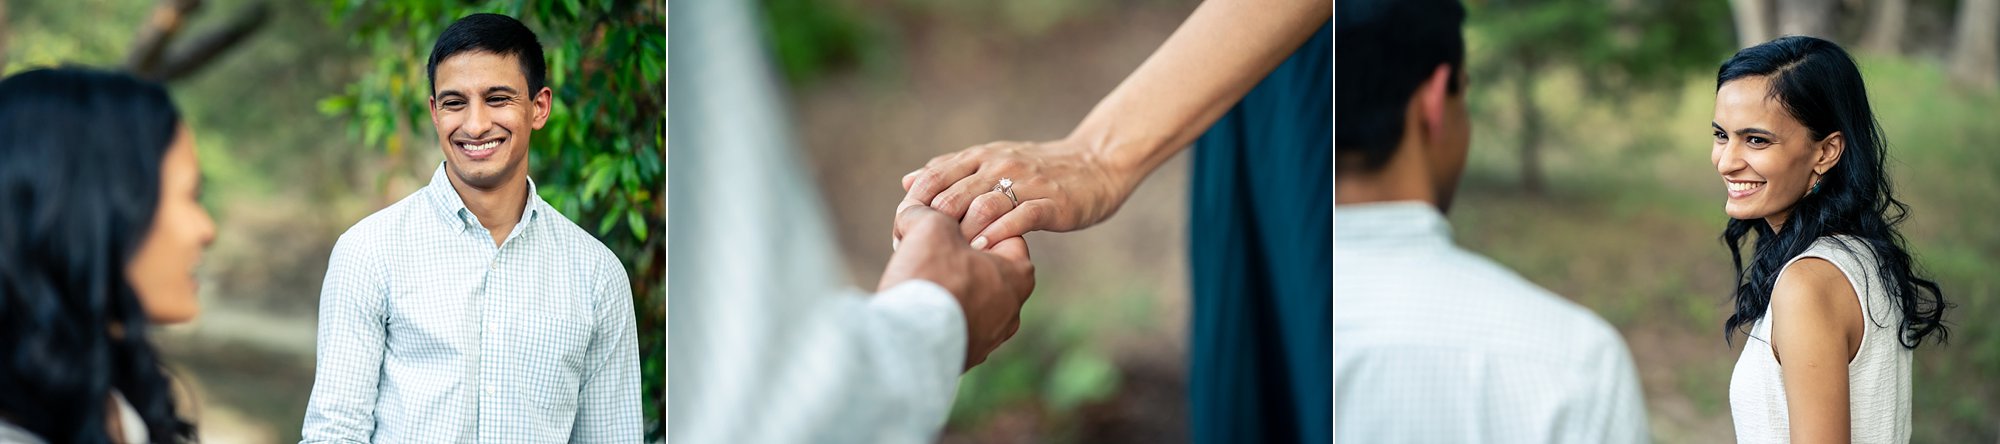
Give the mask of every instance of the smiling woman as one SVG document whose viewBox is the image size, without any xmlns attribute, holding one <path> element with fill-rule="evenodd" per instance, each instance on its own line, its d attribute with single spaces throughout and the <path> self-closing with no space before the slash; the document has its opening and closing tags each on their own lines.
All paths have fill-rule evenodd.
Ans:
<svg viewBox="0 0 2000 444">
<path fill-rule="evenodd" d="M 1894 196 L 1884 167 L 1887 145 L 1871 111 L 1858 67 L 1842 48 L 1819 38 L 1792 36 L 1744 49 L 1723 64 L 1718 74 L 1711 160 L 1729 189 L 1724 211 L 1732 218 L 1723 236 L 1737 267 L 1736 310 L 1724 324 L 1727 335 L 1746 329 L 1748 339 L 1731 378 L 1730 402 L 1738 440 L 1745 442 L 1907 442 L 1910 435 L 1911 351 L 1934 333 L 1940 342 L 1947 334 L 1941 316 L 1948 306 L 1937 284 L 1914 273 L 1912 260 L 1896 228 L 1908 211 Z M 1752 231 L 1758 233 L 1754 256 L 1747 268 L 1742 262 L 1742 242 Z"/>
</svg>

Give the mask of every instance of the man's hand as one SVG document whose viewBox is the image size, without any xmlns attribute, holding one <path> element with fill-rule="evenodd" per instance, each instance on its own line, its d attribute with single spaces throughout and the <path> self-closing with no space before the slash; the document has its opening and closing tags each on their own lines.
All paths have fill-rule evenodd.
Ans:
<svg viewBox="0 0 2000 444">
<path fill-rule="evenodd" d="M 968 341 L 965 366 L 967 370 L 983 362 L 989 353 L 1012 336 L 1019 329 L 1019 311 L 1034 287 L 1033 266 L 1030 262 L 1025 241 L 1019 237 L 1004 239 L 984 252 L 970 247 L 956 220 L 926 206 L 906 207 L 895 220 L 896 232 L 901 240 L 889 262 L 878 287 L 882 291 L 909 280 L 920 279 L 934 282 L 949 291 L 964 311 Z"/>
</svg>

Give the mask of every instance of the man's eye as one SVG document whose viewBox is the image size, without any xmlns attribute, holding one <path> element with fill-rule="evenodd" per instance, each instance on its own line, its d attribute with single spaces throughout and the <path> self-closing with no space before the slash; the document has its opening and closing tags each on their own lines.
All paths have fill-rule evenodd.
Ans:
<svg viewBox="0 0 2000 444">
<path fill-rule="evenodd" d="M 500 104 L 505 103 L 511 101 L 511 97 L 492 97 L 487 99 L 487 104 Z"/>
<path fill-rule="evenodd" d="M 456 107 L 463 106 L 465 102 L 458 100 L 447 100 L 442 103 L 442 106 L 447 107 Z"/>
</svg>

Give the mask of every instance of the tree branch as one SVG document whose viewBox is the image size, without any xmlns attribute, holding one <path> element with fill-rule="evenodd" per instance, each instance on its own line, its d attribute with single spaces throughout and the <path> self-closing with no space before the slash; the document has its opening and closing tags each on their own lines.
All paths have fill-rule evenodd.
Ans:
<svg viewBox="0 0 2000 444">
<path fill-rule="evenodd" d="M 156 78 L 162 81 L 173 81 L 184 77 L 207 65 L 219 55 L 234 47 L 259 29 L 269 18 L 269 7 L 267 3 L 258 2 L 239 11 L 228 23 L 221 28 L 193 38 L 187 43 L 176 48 L 154 71 Z"/>
</svg>

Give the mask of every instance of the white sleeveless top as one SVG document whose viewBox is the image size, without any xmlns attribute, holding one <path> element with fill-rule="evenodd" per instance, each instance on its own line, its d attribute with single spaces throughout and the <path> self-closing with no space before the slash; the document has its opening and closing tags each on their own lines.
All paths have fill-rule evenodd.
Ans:
<svg viewBox="0 0 2000 444">
<path fill-rule="evenodd" d="M 1888 283 L 1877 274 L 1877 262 L 1872 252 L 1861 241 L 1843 235 L 1820 238 L 1807 251 L 1787 262 L 1786 269 L 1800 259 L 1810 257 L 1826 259 L 1843 272 L 1860 300 L 1865 324 L 1859 349 L 1848 366 L 1851 438 L 1854 443 L 1904 443 L 1909 441 L 1911 430 L 1911 350 L 1902 346 L 1900 314 L 1893 301 Z M 1754 323 L 1732 374 L 1729 390 L 1731 409 L 1738 443 L 1786 443 L 1790 440 L 1786 395 L 1779 364 L 1770 345 L 1772 316 L 1768 306 L 1763 317 Z"/>
</svg>

